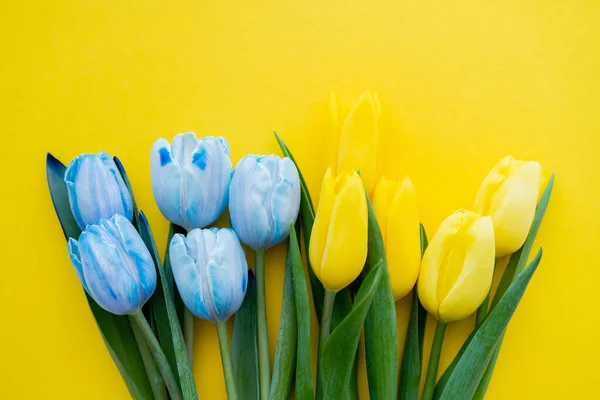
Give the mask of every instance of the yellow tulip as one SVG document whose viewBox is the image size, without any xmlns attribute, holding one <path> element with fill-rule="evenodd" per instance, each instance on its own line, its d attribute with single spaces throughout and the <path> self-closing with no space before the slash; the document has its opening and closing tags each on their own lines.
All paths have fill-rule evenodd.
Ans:
<svg viewBox="0 0 600 400">
<path fill-rule="evenodd" d="M 487 295 L 492 282 L 495 261 L 494 246 L 494 233 L 492 219 L 488 216 L 482 217 L 474 212 L 459 210 L 445 219 L 436 232 L 424 254 L 417 286 L 419 298 L 425 309 L 443 322 L 449 322 L 465 318 L 477 310 Z"/>
<path fill-rule="evenodd" d="M 338 291 L 345 287 L 358 277 L 366 261 L 368 240 L 368 212 L 364 188 L 361 178 L 355 171 L 342 173 L 334 178 L 331 169 L 328 169 L 323 179 L 319 203 L 310 239 L 309 258 L 315 274 L 327 290 Z"/>
<path fill-rule="evenodd" d="M 384 241 L 387 263 L 393 292 L 395 300 L 402 298 L 413 288 L 417 280 L 421 261 L 420 238 L 420 223 L 415 190 L 408 175 L 401 183 L 381 177 L 374 190 L 373 197 L 373 208 L 379 224 Z"/>
<path fill-rule="evenodd" d="M 496 256 L 501 257 L 512 253 L 519 249 L 525 241 L 533 220 L 542 182 L 542 170 L 540 164 L 534 161 L 519 161 L 508 155 L 500 161 L 489 173 L 483 182 L 477 194 L 474 205 L 474 211 L 482 215 L 490 215 L 494 225 L 496 249 Z"/>
<path fill-rule="evenodd" d="M 377 95 L 366 90 L 354 103 L 350 110 L 345 116 L 341 114 L 335 95 L 331 92 L 330 99 L 332 125 L 333 147 L 333 156 L 330 164 L 335 174 L 351 170 L 359 170 L 365 187 L 368 193 L 372 191 L 380 175 L 380 140 L 378 126 L 378 121 L 380 113 L 380 107 Z"/>
</svg>

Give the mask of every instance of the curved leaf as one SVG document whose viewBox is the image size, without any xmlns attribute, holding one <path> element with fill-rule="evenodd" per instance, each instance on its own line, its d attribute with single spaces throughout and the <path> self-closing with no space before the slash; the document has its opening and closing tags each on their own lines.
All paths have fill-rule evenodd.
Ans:
<svg viewBox="0 0 600 400">
<path fill-rule="evenodd" d="M 319 370 L 322 374 L 323 398 L 328 399 L 345 399 L 350 397 L 349 388 L 355 357 L 362 328 L 367 314 L 373 303 L 374 298 L 379 288 L 384 269 L 381 263 L 372 268 L 364 280 L 357 294 L 352 310 L 346 317 L 332 332 L 325 343 L 320 360 Z"/>
</svg>

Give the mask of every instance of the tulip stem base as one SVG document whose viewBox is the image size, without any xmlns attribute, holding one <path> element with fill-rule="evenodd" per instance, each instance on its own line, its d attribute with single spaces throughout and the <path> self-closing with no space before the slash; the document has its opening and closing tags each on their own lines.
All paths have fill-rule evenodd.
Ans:
<svg viewBox="0 0 600 400">
<path fill-rule="evenodd" d="M 259 368 L 259 376 L 260 400 L 268 400 L 270 388 L 270 361 L 268 339 L 266 308 L 265 281 L 264 271 L 265 265 L 265 249 L 260 249 L 255 251 L 255 265 L 257 292 L 257 334 L 258 346 Z"/>
<path fill-rule="evenodd" d="M 155 362 L 142 332 L 136 323 L 131 323 L 131 327 L 141 355 L 142 359 L 151 387 L 153 395 L 155 400 L 168 400 L 165 384 L 159 369 Z"/>
<path fill-rule="evenodd" d="M 182 397 L 176 378 L 162 349 L 156 337 L 141 310 L 139 310 L 129 316 L 131 323 L 137 327 L 144 338 L 163 377 L 171 398 L 175 400 L 180 400 Z"/>
<path fill-rule="evenodd" d="M 320 378 L 319 363 L 320 358 L 326 341 L 330 333 L 332 315 L 336 292 L 328 290 L 326 290 L 324 296 L 324 301 L 322 313 L 321 317 L 320 330 L 319 342 L 318 346 L 317 379 L 317 394 L 316 398 L 320 398 L 321 386 L 322 383 Z"/>
<path fill-rule="evenodd" d="M 194 326 L 195 318 L 191 311 L 186 307 L 184 305 L 184 309 L 183 324 L 184 322 L 183 332 L 190 365 L 193 365 L 194 347 Z"/>
<path fill-rule="evenodd" d="M 437 324 L 431 350 L 427 371 L 423 394 L 422 400 L 432 400 L 433 398 L 439 364 L 443 341 L 445 334 L 447 323 L 440 320 Z"/>
<path fill-rule="evenodd" d="M 237 400 L 238 398 L 233 366 L 229 344 L 226 322 L 224 321 L 217 321 L 216 325 L 219 343 L 221 355 L 223 369 L 225 382 L 226 384 L 227 396 L 229 400 Z"/>
</svg>

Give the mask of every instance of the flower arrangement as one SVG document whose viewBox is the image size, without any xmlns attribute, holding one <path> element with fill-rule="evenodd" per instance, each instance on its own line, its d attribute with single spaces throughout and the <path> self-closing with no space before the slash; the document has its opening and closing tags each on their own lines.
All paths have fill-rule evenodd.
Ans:
<svg viewBox="0 0 600 400">
<path fill-rule="evenodd" d="M 429 241 L 420 221 L 415 189 L 408 175 L 399 181 L 382 176 L 379 170 L 379 98 L 365 91 L 341 119 L 333 94 L 331 104 L 335 132 L 332 162 L 323 177 L 319 202 L 316 210 L 295 158 L 278 133 L 274 133 L 283 155 L 245 155 L 233 169 L 227 139 L 209 136 L 198 139 L 194 133 L 177 134 L 170 143 L 162 137 L 153 144 L 150 158 L 153 196 L 162 214 L 171 224 L 166 257 L 161 261 L 147 218 L 138 206 L 121 160 L 104 153 L 79 155 L 66 166 L 49 154 L 46 165 L 49 190 L 67 242 L 69 256 L 107 347 L 134 399 L 194 399 L 198 397 L 192 372 L 194 320 L 200 318 L 216 323 L 228 399 L 287 399 L 293 391 L 297 399 L 357 399 L 356 354 L 363 329 L 370 398 L 377 399 L 483 399 L 492 374 L 508 324 L 540 262 L 542 250 L 528 263 L 534 240 L 547 207 L 554 182 L 553 174 L 546 180 L 538 162 L 503 158 L 488 174 L 475 197 L 472 210 L 457 210 L 443 221 Z M 265 251 L 286 240 L 288 248 L 279 336 L 274 364 L 271 368 L 266 326 Z M 476 325 L 453 362 L 437 381 L 440 353 L 447 324 L 476 313 Z M 401 361 L 398 354 L 395 301 L 412 294 L 412 309 Z M 426 312 L 438 320 L 425 376 L 420 376 L 424 363 L 422 352 Z M 310 361 L 310 310 L 313 306 L 320 322 L 315 386 Z M 491 290 L 496 263 L 508 257 L 508 264 L 492 297 Z M 228 207 L 231 229 L 211 227 Z M 254 273 L 249 269 L 242 243 L 255 253 Z M 224 323 L 235 315 L 232 347 Z"/>
</svg>

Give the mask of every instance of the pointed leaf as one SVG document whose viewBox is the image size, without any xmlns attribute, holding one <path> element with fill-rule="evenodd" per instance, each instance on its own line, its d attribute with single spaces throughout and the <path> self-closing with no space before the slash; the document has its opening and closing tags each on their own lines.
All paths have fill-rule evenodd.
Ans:
<svg viewBox="0 0 600 400">
<path fill-rule="evenodd" d="M 258 363 L 256 330 L 257 328 L 257 309 L 256 280 L 251 270 L 248 271 L 248 288 L 242 305 L 235 315 L 232 343 L 232 358 L 234 369 L 235 380 L 238 392 L 238 396 L 242 399 L 255 400 L 259 398 Z"/>
<path fill-rule="evenodd" d="M 537 268 L 541 259 L 542 253 L 541 248 L 530 265 L 519 275 L 495 307 L 490 313 L 476 332 L 467 348 L 457 364 L 440 396 L 440 400 L 451 400 L 461 398 L 472 398 L 491 358 L 497 345 L 501 339 L 510 320 L 524 294 L 530 280 Z"/>
<path fill-rule="evenodd" d="M 166 278 L 154 239 L 152 232 L 144 214 L 140 209 L 139 214 L 139 231 L 154 260 L 157 272 L 159 278 L 154 296 L 160 296 L 164 299 L 166 311 L 166 320 L 169 324 L 175 356 L 176 363 L 176 367 L 173 371 L 178 373 L 183 396 L 185 400 L 198 398 L 195 384 L 190 363 L 188 358 L 187 351 L 172 294 L 168 285 Z M 164 320 L 164 316 L 159 317 Z"/>
<path fill-rule="evenodd" d="M 319 370 L 322 375 L 323 399 L 344 399 L 349 398 L 349 388 L 355 357 L 362 328 L 367 314 L 373 303 L 373 300 L 379 288 L 384 269 L 380 264 L 373 267 L 364 280 L 357 294 L 352 310 L 346 317 L 332 332 L 325 343 L 320 360 Z"/>
<path fill-rule="evenodd" d="M 127 317 L 114 315 L 101 308 L 86 292 L 85 294 L 89 305 L 105 344 L 109 352 L 121 374 L 132 397 L 136 399 L 152 399 L 152 390 L 145 369 L 131 326 Z M 70 237 L 77 239 L 81 232 L 71 212 L 66 185 L 64 181 L 66 166 L 48 152 L 46 162 L 46 171 L 49 190 L 56 213 L 66 239 Z"/>
</svg>

